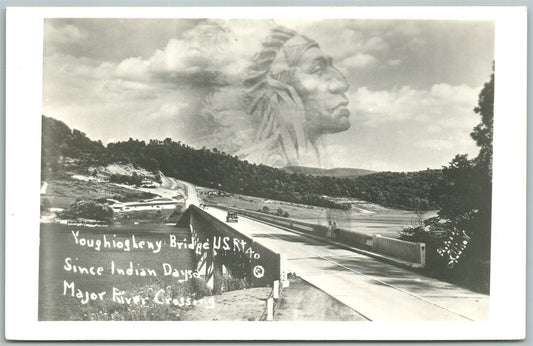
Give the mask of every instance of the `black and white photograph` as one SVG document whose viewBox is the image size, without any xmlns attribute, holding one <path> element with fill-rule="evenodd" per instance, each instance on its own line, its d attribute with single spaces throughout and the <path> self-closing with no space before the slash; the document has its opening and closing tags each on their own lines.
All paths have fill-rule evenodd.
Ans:
<svg viewBox="0 0 533 346">
<path fill-rule="evenodd" d="M 495 114 L 500 66 L 496 51 L 498 21 L 493 17 L 360 17 L 352 7 L 352 15 L 302 16 L 253 16 L 204 13 L 167 16 L 103 15 L 42 16 L 41 31 L 40 95 L 37 113 L 30 116 L 37 135 L 32 151 L 37 154 L 33 176 L 39 178 L 38 209 L 31 234 L 36 264 L 31 274 L 36 287 L 32 320 L 56 323 L 70 321 L 82 330 L 85 321 L 101 322 L 100 327 L 115 321 L 142 322 L 256 322 L 268 326 L 272 322 L 362 322 L 357 326 L 422 322 L 462 324 L 486 326 L 493 322 L 501 282 L 494 269 L 500 255 L 494 244 L 501 237 L 494 209 L 498 159 L 495 143 Z M 346 331 L 341 336 L 330 334 L 326 339 L 388 339 L 387 335 L 359 337 Z M 514 244 L 526 233 L 518 227 Z M 166 338 L 181 339 L 178 323 L 175 336 Z M 417 339 L 414 332 L 399 338 Z M 65 331 L 64 339 L 76 338 Z M 279 338 L 263 334 L 262 339 Z M 456 333 L 453 339 L 469 334 Z"/>
</svg>

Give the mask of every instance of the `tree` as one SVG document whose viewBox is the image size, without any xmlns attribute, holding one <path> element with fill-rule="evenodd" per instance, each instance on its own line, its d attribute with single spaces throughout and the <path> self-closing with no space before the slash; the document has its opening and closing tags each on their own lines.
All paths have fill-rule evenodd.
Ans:
<svg viewBox="0 0 533 346">
<path fill-rule="evenodd" d="M 404 230 L 404 238 L 416 241 L 425 241 L 428 245 L 428 249 L 437 253 L 428 253 L 428 257 L 433 259 L 433 272 L 438 272 L 444 277 L 455 277 L 454 281 L 461 281 L 480 291 L 489 291 L 491 228 L 492 171 L 494 76 L 493 72 L 489 81 L 484 86 L 479 95 L 478 104 L 473 111 L 481 116 L 481 122 L 473 129 L 471 136 L 480 148 L 478 156 L 471 160 L 465 155 L 457 155 L 442 171 L 443 178 L 433 190 L 432 194 L 440 208 L 438 216 L 425 221 L 424 225 Z M 436 240 L 428 235 L 430 230 L 446 230 L 447 236 L 436 244 Z M 436 255 L 440 256 L 444 261 L 439 260 Z"/>
<path fill-rule="evenodd" d="M 460 159 L 456 157 L 449 167 L 445 169 L 444 173 L 454 184 L 452 191 L 459 197 L 454 204 L 449 201 L 441 211 L 442 216 L 449 218 L 455 216 L 463 216 L 468 213 L 474 213 L 469 226 L 472 237 L 472 247 L 476 249 L 476 256 L 489 261 L 490 255 L 492 180 L 493 140 L 494 96 L 494 73 L 492 73 L 489 80 L 484 86 L 479 95 L 478 105 L 473 111 L 481 116 L 481 122 L 473 129 L 471 136 L 480 148 L 478 156 L 473 160 L 467 162 L 466 157 Z"/>
<path fill-rule="evenodd" d="M 486 167 L 491 177 L 492 173 L 492 159 L 493 137 L 493 127 L 494 91 L 494 73 L 492 73 L 489 82 L 485 83 L 484 87 L 479 96 L 478 105 L 474 110 L 475 113 L 480 114 L 481 118 L 481 123 L 476 126 L 473 130 L 471 136 L 476 142 L 476 144 L 480 147 L 480 151 L 476 160 L 478 164 L 486 166 Z"/>
<path fill-rule="evenodd" d="M 462 263 L 464 273 L 469 273 L 483 280 L 488 287 L 490 256 L 491 228 L 492 170 L 494 77 L 493 72 L 489 81 L 484 86 L 479 95 L 478 105 L 473 111 L 481 116 L 481 122 L 473 130 L 471 135 L 481 149 L 478 155 L 474 160 L 469 160 L 466 155 L 457 155 L 448 167 L 443 167 L 444 182 L 440 187 L 440 201 L 441 209 L 438 214 L 439 219 L 448 231 L 449 237 L 439 250 L 439 254 L 448 259 L 448 266 L 453 267 Z"/>
</svg>

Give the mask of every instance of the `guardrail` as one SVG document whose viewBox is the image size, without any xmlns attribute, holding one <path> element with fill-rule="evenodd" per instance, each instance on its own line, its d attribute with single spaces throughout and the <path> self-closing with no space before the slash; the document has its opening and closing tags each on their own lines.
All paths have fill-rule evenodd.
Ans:
<svg viewBox="0 0 533 346">
<path fill-rule="evenodd" d="M 336 237 L 335 241 L 344 244 L 358 248 L 363 250 L 381 255 L 390 256 L 402 261 L 404 264 L 414 268 L 420 268 L 425 266 L 425 244 L 410 242 L 378 235 L 371 235 L 354 231 L 350 231 L 343 229 L 336 230 Z M 217 205 L 215 207 L 230 211 L 235 211 L 242 215 L 277 225 L 286 227 L 312 235 L 329 240 L 328 233 L 328 227 L 264 213 Z"/>
<path fill-rule="evenodd" d="M 405 260 L 412 263 L 418 264 L 418 267 L 424 267 L 426 260 L 426 253 L 425 244 L 412 242 L 386 237 L 379 235 L 374 235 L 372 244 L 373 251 Z"/>
</svg>

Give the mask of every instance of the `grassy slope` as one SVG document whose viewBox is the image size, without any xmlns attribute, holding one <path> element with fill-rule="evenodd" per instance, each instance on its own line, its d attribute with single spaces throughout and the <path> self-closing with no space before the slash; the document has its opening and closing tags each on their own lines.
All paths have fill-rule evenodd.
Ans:
<svg viewBox="0 0 533 346">
<path fill-rule="evenodd" d="M 153 198 L 157 196 L 153 194 L 117 186 L 113 184 L 104 182 L 88 182 L 76 180 L 50 180 L 45 194 L 40 197 L 49 199 L 52 204 L 52 207 L 63 208 L 67 207 L 78 198 L 95 200 L 103 198 L 110 199 L 116 199 L 122 201 L 134 201 L 142 199 Z"/>
</svg>

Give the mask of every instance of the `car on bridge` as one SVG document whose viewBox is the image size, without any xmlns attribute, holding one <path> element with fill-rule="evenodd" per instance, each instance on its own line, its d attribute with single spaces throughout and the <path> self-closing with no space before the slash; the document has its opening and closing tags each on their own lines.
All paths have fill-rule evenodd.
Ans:
<svg viewBox="0 0 533 346">
<path fill-rule="evenodd" d="M 237 212 L 229 211 L 228 210 L 226 218 L 226 222 L 238 222 L 238 214 Z"/>
</svg>

